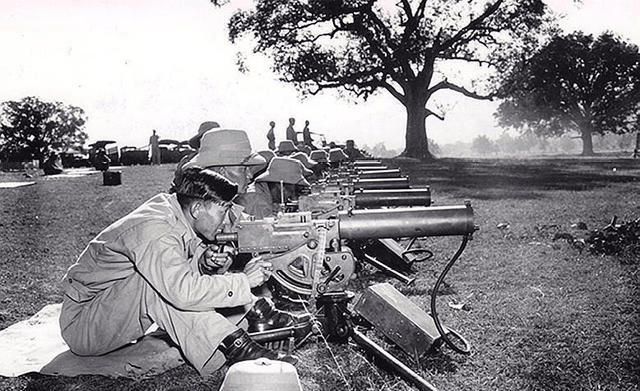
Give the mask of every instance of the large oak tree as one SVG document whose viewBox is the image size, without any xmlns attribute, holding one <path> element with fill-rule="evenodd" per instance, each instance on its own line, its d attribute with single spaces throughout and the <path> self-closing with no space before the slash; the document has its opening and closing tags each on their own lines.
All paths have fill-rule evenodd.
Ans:
<svg viewBox="0 0 640 391">
<path fill-rule="evenodd" d="M 0 119 L 0 155 L 6 159 L 19 160 L 37 159 L 43 161 L 48 152 L 66 150 L 71 147 L 82 146 L 88 137 L 84 130 L 86 115 L 81 108 L 59 102 L 45 102 L 35 97 L 26 97 L 19 101 L 6 101 L 1 104 Z"/>
<path fill-rule="evenodd" d="M 640 54 L 637 46 L 624 41 L 610 33 L 604 33 L 597 38 L 578 32 L 555 37 L 541 49 L 522 59 L 520 66 L 514 67 L 512 72 L 507 74 L 499 94 L 505 99 L 498 109 L 497 115 L 502 125 L 515 127 L 523 131 L 530 131 L 542 136 L 557 136 L 576 131 L 583 143 L 582 155 L 593 155 L 592 135 L 609 133 L 620 134 L 638 129 L 638 114 L 640 110 Z"/>
<path fill-rule="evenodd" d="M 450 90 L 471 98 L 490 99 L 490 90 L 478 90 L 470 80 L 455 79 L 449 71 L 458 62 L 488 65 L 503 69 L 513 55 L 534 42 L 546 16 L 546 6 L 539 0 L 256 0 L 254 8 L 234 14 L 229 23 L 231 41 L 247 35 L 257 40 L 254 51 L 267 54 L 273 61 L 273 67 L 283 81 L 292 83 L 305 94 L 315 94 L 322 90 L 336 88 L 364 99 L 377 91 L 385 90 L 398 100 L 406 109 L 405 149 L 404 156 L 428 159 L 432 157 L 429 151 L 425 123 L 426 117 L 433 116 L 443 119 L 443 112 L 438 112 L 430 102 L 441 91 Z"/>
</svg>

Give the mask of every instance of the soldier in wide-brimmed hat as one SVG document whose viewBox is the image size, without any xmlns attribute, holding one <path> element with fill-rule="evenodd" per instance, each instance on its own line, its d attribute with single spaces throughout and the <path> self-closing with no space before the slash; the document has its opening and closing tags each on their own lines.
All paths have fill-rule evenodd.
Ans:
<svg viewBox="0 0 640 391">
<path fill-rule="evenodd" d="M 322 150 L 314 150 L 309 154 L 309 158 L 313 160 L 317 163 L 328 163 L 328 154 L 326 151 Z"/>
<path fill-rule="evenodd" d="M 218 122 L 212 121 L 206 121 L 201 123 L 198 129 L 197 134 L 192 137 L 188 140 L 188 145 L 194 149 L 194 151 L 182 157 L 177 166 L 174 175 L 174 179 L 171 185 L 170 192 L 172 192 L 181 179 L 182 175 L 183 166 L 193 158 L 197 153 L 200 147 L 200 141 L 203 135 L 208 131 L 212 129 L 219 128 L 220 126 Z"/>
<path fill-rule="evenodd" d="M 238 193 L 244 193 L 253 176 L 248 168 L 257 165 L 262 165 L 266 164 L 265 160 L 259 155 L 252 152 L 250 142 L 246 133 L 242 130 L 226 129 L 213 129 L 205 132 L 200 139 L 200 147 L 197 154 L 192 157 L 188 162 L 183 165 L 182 169 L 198 166 L 204 168 L 210 168 L 224 176 L 237 184 L 239 188 Z"/>
<path fill-rule="evenodd" d="M 303 152 L 297 152 L 289 156 L 293 159 L 299 160 L 303 165 L 307 169 L 311 171 L 311 174 L 306 176 L 306 179 L 311 182 L 314 182 L 323 176 L 321 170 L 318 170 L 318 162 L 312 159 L 306 154 Z"/>
<path fill-rule="evenodd" d="M 255 179 L 255 192 L 251 194 L 255 199 L 244 211 L 259 219 L 266 217 L 272 216 L 283 209 L 287 202 L 295 200 L 305 191 L 310 187 L 309 182 L 305 179 L 305 175 L 310 175 L 312 172 L 304 167 L 304 165 L 298 160 L 287 157 L 276 157 L 271 160 L 266 171 Z"/>
<path fill-rule="evenodd" d="M 314 167 L 314 171 L 318 173 L 317 176 L 319 177 L 323 176 L 328 167 L 329 167 L 328 158 L 329 157 L 327 152 L 323 150 L 313 150 L 309 155 L 310 159 L 316 162 L 316 166 Z"/>
<path fill-rule="evenodd" d="M 223 224 L 223 230 L 230 230 L 237 222 L 247 218 L 247 210 L 258 199 L 252 196 L 253 192 L 247 193 L 249 186 L 253 180 L 255 171 L 266 165 L 266 161 L 260 154 L 253 152 L 249 139 L 245 131 L 234 129 L 214 129 L 206 132 L 202 135 L 198 152 L 192 159 L 183 166 L 184 170 L 197 167 L 206 168 L 219 174 L 237 185 L 237 194 Z M 200 258 L 200 271 L 205 274 L 213 274 L 218 273 L 220 269 L 228 268 L 232 263 L 231 254 L 222 251 L 207 258 Z M 272 302 L 263 300 L 262 304 L 265 313 L 273 314 L 280 311 L 282 319 L 288 319 L 292 322 L 301 321 L 297 317 L 289 313 L 282 312 L 274 307 Z M 256 331 L 262 327 L 268 326 L 260 322 L 269 321 L 249 314 L 247 317 L 249 321 L 249 331 Z M 264 288 L 253 293 L 263 296 L 270 296 L 268 289 Z"/>
<path fill-rule="evenodd" d="M 277 156 L 287 156 L 292 154 L 293 153 L 298 152 L 298 150 L 292 141 L 288 140 L 284 140 L 279 143 L 278 148 L 275 152 Z"/>
<path fill-rule="evenodd" d="M 260 155 L 265 159 L 265 164 L 263 165 L 257 166 L 253 166 L 251 169 L 253 174 L 253 178 L 255 178 L 267 170 L 268 165 L 273 158 L 276 157 L 275 153 L 271 150 L 262 150 L 257 152 Z"/>
<path fill-rule="evenodd" d="M 190 138 L 188 142 L 189 145 L 197 151 L 200 147 L 200 141 L 203 135 L 208 131 L 216 128 L 220 128 L 219 122 L 214 121 L 206 121 L 201 123 L 198 129 L 197 134 Z"/>
<path fill-rule="evenodd" d="M 200 146 L 197 154 L 179 170 L 184 170 L 195 167 L 206 168 L 218 173 L 238 186 L 237 196 L 224 224 L 225 229 L 229 229 L 239 220 L 243 218 L 244 195 L 253 179 L 253 170 L 257 167 L 266 166 L 266 161 L 262 156 L 252 151 L 248 136 L 243 130 L 227 129 L 214 129 L 205 132 L 200 139 Z M 214 261 L 211 265 L 207 264 L 201 265 L 202 271 L 206 273 L 213 273 L 218 265 Z M 176 171 L 175 185 L 180 186 L 180 176 Z"/>
<path fill-rule="evenodd" d="M 329 150 L 328 159 L 329 163 L 331 167 L 336 168 L 340 165 L 341 162 L 348 161 L 348 157 L 341 148 L 332 148 Z"/>
</svg>

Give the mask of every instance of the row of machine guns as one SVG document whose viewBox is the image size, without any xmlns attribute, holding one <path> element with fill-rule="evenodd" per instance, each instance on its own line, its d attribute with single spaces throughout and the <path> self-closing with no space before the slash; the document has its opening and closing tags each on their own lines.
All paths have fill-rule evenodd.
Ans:
<svg viewBox="0 0 640 391">
<path fill-rule="evenodd" d="M 239 253 L 261 255 L 273 265 L 272 281 L 276 291 L 310 304 L 317 320 L 316 329 L 334 341 L 345 342 L 350 338 L 366 350 L 387 362 L 403 377 L 424 390 L 436 390 L 433 386 L 366 336 L 363 330 L 373 328 L 381 332 L 417 361 L 425 352 L 446 342 L 457 351 L 469 352 L 468 344 L 458 333 L 440 324 L 435 311 L 435 294 L 446 273 L 461 254 L 472 235 L 478 228 L 473 222 L 474 214 L 470 203 L 452 206 L 431 206 L 431 194 L 429 186 L 413 187 L 399 169 L 390 169 L 377 160 L 360 160 L 328 169 L 322 179 L 312 184 L 310 193 L 282 206 L 286 212 L 260 220 L 244 220 L 236 223 L 233 231 L 218 234 L 216 241 L 221 244 L 232 244 Z M 430 250 L 416 246 L 416 239 L 436 236 L 459 236 L 463 238 L 460 248 L 452 258 L 432 290 L 431 313 L 426 313 L 388 283 L 372 285 L 359 294 L 355 305 L 350 304 L 355 295 L 346 289 L 360 262 L 366 262 L 408 285 L 415 281 L 410 275 L 413 263 L 427 260 L 433 255 Z M 298 337 L 306 331 L 293 328 L 273 330 L 253 335 L 255 339 L 264 342 Z M 458 340 L 457 344 L 451 343 L 451 336 Z M 400 240 L 409 243 L 402 246 Z M 459 348 L 461 340 L 465 347 Z"/>
</svg>

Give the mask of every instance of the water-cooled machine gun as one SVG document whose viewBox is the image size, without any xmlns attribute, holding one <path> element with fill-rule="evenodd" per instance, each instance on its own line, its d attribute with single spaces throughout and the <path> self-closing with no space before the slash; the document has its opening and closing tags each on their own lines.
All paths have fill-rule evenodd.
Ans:
<svg viewBox="0 0 640 391">
<path fill-rule="evenodd" d="M 392 340 L 400 335 L 412 335 L 414 339 L 404 339 L 395 341 L 402 349 L 411 347 L 410 356 L 418 356 L 450 335 L 453 331 L 439 324 L 433 304 L 430 318 L 426 313 L 408 309 L 410 304 L 405 297 L 385 288 L 369 294 L 369 299 L 361 297 L 353 312 L 347 306 L 353 297 L 347 292 L 347 286 L 355 270 L 356 258 L 353 251 L 345 244 L 350 240 L 405 237 L 416 238 L 435 236 L 463 236 L 463 245 L 452 259 L 451 266 L 461 254 L 467 241 L 477 228 L 474 224 L 472 206 L 468 203 L 460 206 L 450 206 L 340 211 L 333 219 L 313 219 L 310 212 L 286 213 L 274 218 L 240 221 L 234 226 L 235 231 L 217 234 L 217 243 L 232 243 L 238 252 L 261 256 L 272 264 L 272 277 L 274 284 L 290 292 L 289 297 L 306 298 L 311 305 L 316 304 L 317 314 L 325 334 L 337 340 L 345 341 L 350 338 L 371 353 L 386 361 L 405 378 L 425 390 L 434 390 L 435 388 L 365 335 L 357 325 L 366 324 L 381 330 Z M 297 330 L 291 329 L 271 330 L 255 337 L 258 341 L 265 342 L 293 336 Z M 410 330 L 399 330 L 394 328 L 399 316 L 403 316 L 408 320 L 399 324 L 409 324 Z M 436 288 L 433 289 L 432 303 L 434 304 Z M 378 323 L 386 318 L 389 322 Z M 414 345 L 422 348 L 415 350 Z"/>
<path fill-rule="evenodd" d="M 352 250 L 345 244 L 345 240 L 409 237 L 413 238 L 436 236 L 469 235 L 476 229 L 473 220 L 473 210 L 470 204 L 460 206 L 451 206 L 358 210 L 340 211 L 334 219 L 313 219 L 310 212 L 286 213 L 274 218 L 239 221 L 235 227 L 235 232 L 220 233 L 216 237 L 216 242 L 221 243 L 232 242 L 240 253 L 262 254 L 264 259 L 273 263 L 273 279 L 280 285 L 293 293 L 303 296 L 315 296 L 326 292 L 344 290 L 355 269 L 355 260 Z"/>
<path fill-rule="evenodd" d="M 311 216 L 315 219 L 336 219 L 340 212 L 358 209 L 370 209 L 406 207 L 428 207 L 431 203 L 431 195 L 429 187 L 424 188 L 404 189 L 357 190 L 352 194 L 344 194 L 336 190 L 332 191 L 328 190 L 300 196 L 295 206 L 298 212 L 311 212 Z M 359 254 L 359 259 L 370 263 L 404 282 L 408 285 L 414 280 L 402 274 L 410 271 L 414 262 L 428 259 L 432 254 L 427 249 L 412 248 L 417 238 L 414 236 L 407 246 L 403 246 L 393 238 L 389 237 L 352 240 L 349 243 L 352 250 Z"/>
<path fill-rule="evenodd" d="M 338 213 L 355 209 L 408 207 L 413 206 L 431 206 L 430 187 L 410 187 L 408 178 L 401 175 L 400 169 L 390 169 L 377 160 L 364 160 L 354 162 L 344 163 L 330 170 L 323 179 L 312 185 L 310 194 L 302 195 L 295 201 L 285 207 L 290 211 L 311 211 L 313 219 L 335 219 Z M 407 246 L 403 246 L 392 237 L 352 240 L 349 244 L 360 260 L 366 261 L 409 285 L 414 280 L 404 274 L 411 272 L 413 262 L 428 260 L 433 254 L 427 249 L 413 247 L 416 238 L 414 237 Z"/>
<path fill-rule="evenodd" d="M 344 162 L 338 166 L 327 170 L 324 177 L 316 183 L 312 184 L 311 191 L 313 193 L 325 191 L 339 191 L 343 194 L 352 194 L 356 191 L 360 190 L 383 189 L 410 189 L 409 177 L 402 175 L 400 169 L 383 166 L 381 162 L 376 160 L 362 160 L 364 161 Z"/>
<path fill-rule="evenodd" d="M 350 193 L 346 194 L 337 189 L 330 188 L 300 196 L 296 203 L 298 211 L 311 212 L 313 217 L 319 219 L 323 219 L 335 217 L 338 212 L 357 209 L 388 207 L 431 206 L 431 194 L 429 186 L 420 188 L 393 189 L 369 189 L 371 190 L 357 189 Z"/>
</svg>

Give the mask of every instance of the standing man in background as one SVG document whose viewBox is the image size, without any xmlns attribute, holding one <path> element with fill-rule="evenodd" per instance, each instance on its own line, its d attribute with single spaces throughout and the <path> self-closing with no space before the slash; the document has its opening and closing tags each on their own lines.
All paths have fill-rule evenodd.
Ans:
<svg viewBox="0 0 640 391">
<path fill-rule="evenodd" d="M 294 146 L 298 144 L 297 134 L 296 133 L 293 127 L 295 123 L 295 119 L 293 118 L 289 118 L 289 124 L 286 130 L 286 139 L 292 141 Z"/>
<path fill-rule="evenodd" d="M 159 137 L 156 133 L 156 132 L 155 128 L 152 135 L 149 140 L 149 144 L 151 149 L 151 164 L 154 165 L 159 165 L 161 162 L 161 157 L 160 155 L 161 153 L 159 145 Z"/>
<path fill-rule="evenodd" d="M 305 125 L 302 132 L 303 136 L 303 143 L 307 146 L 311 148 L 311 150 L 313 150 L 317 149 L 313 144 L 313 140 L 311 137 L 311 133 L 309 127 L 309 121 L 305 119 Z"/>
<path fill-rule="evenodd" d="M 270 124 L 270 128 L 266 136 L 268 140 L 268 149 L 272 151 L 276 149 L 275 140 L 275 136 L 274 132 L 275 122 L 271 120 Z"/>
</svg>

